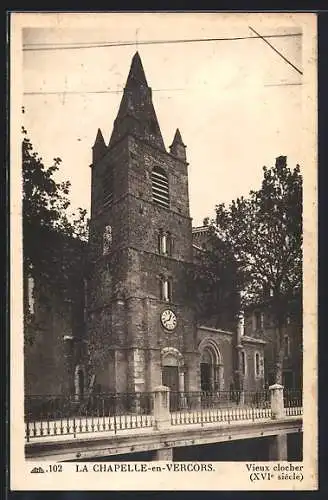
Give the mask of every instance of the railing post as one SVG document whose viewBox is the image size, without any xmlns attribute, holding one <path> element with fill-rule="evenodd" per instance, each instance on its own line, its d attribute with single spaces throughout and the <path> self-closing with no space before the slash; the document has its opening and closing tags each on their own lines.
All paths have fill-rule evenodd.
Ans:
<svg viewBox="0 0 328 500">
<path fill-rule="evenodd" d="M 270 392 L 271 406 L 271 419 L 277 419 L 285 417 L 284 406 L 284 387 L 279 384 L 275 384 L 269 387 Z M 287 452 L 287 434 L 280 434 L 271 436 L 269 446 L 269 460 L 287 460 L 288 455 Z"/>
<path fill-rule="evenodd" d="M 273 419 L 277 419 L 285 417 L 284 412 L 284 402 L 283 393 L 284 387 L 279 384 L 275 384 L 269 387 L 270 392 L 271 410 L 271 418 Z"/>
<path fill-rule="evenodd" d="M 170 406 L 170 391 L 169 387 L 163 386 L 159 386 L 154 389 L 154 427 L 158 430 L 165 429 L 171 426 Z"/>
</svg>

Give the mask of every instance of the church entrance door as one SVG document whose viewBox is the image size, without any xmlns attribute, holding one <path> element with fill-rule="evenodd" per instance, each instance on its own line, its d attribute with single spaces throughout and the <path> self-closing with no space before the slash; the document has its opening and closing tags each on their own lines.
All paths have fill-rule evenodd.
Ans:
<svg viewBox="0 0 328 500">
<path fill-rule="evenodd" d="M 179 390 L 179 371 L 178 366 L 163 366 L 162 377 L 162 381 L 163 385 L 170 388 L 170 410 L 173 411 L 177 410 L 178 406 L 179 396 L 178 392 Z"/>
<path fill-rule="evenodd" d="M 205 392 L 211 392 L 212 388 L 212 368 L 211 364 L 207 363 L 202 363 L 200 364 L 201 374 L 201 390 Z"/>
<path fill-rule="evenodd" d="M 201 371 L 201 390 L 205 392 L 213 392 L 214 386 L 214 375 L 215 365 L 213 353 L 210 347 L 206 347 L 203 351 L 201 357 L 200 369 Z"/>
</svg>

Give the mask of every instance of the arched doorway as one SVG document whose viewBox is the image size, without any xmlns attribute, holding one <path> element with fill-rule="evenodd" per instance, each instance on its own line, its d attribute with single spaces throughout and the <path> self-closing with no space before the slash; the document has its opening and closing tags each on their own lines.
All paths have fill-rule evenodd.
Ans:
<svg viewBox="0 0 328 500">
<path fill-rule="evenodd" d="M 170 409 L 175 410 L 178 408 L 180 397 L 179 395 L 184 392 L 184 367 L 183 356 L 177 349 L 173 348 L 164 348 L 162 351 L 162 384 L 170 388 Z"/>
<path fill-rule="evenodd" d="M 200 369 L 201 375 L 201 390 L 205 392 L 213 392 L 214 386 L 214 370 L 215 366 L 213 360 L 213 356 L 210 349 L 207 346 L 203 351 L 201 355 Z"/>
<path fill-rule="evenodd" d="M 210 339 L 204 339 L 200 344 L 199 348 L 200 352 L 200 379 L 201 391 L 211 393 L 223 390 L 224 386 L 224 368 L 221 355 L 218 347 L 215 342 Z"/>
</svg>

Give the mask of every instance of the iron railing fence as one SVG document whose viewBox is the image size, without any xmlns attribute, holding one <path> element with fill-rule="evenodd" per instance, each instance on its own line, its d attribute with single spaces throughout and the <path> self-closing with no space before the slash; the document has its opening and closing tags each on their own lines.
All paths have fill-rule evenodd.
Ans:
<svg viewBox="0 0 328 500">
<path fill-rule="evenodd" d="M 290 407 L 302 407 L 303 403 L 303 394 L 301 389 L 291 389 L 285 388 L 284 391 L 284 406 L 285 408 Z"/>
<path fill-rule="evenodd" d="M 290 389 L 284 388 L 284 404 L 285 412 L 286 416 L 294 416 L 303 415 L 303 394 L 301 389 Z"/>
<path fill-rule="evenodd" d="M 93 395 L 83 398 L 72 396 L 47 395 L 43 396 L 25 396 L 25 423 L 26 439 L 48 436 L 69 435 L 76 437 L 76 434 L 111 431 L 116 434 L 120 430 L 124 430 L 153 427 L 155 423 L 153 414 L 154 404 L 154 393 L 148 392 L 138 393 L 108 393 Z M 217 422 L 229 422 L 244 420 L 256 420 L 271 417 L 270 390 L 251 391 L 181 392 L 170 391 L 170 413 L 171 425 L 190 424 L 206 424 Z M 302 391 L 298 389 L 284 389 L 284 396 L 285 416 L 303 415 L 302 400 Z"/>
<path fill-rule="evenodd" d="M 230 407 L 243 406 L 262 408 L 270 408 L 270 395 L 269 390 L 265 390 L 261 391 L 226 391 L 206 392 L 202 391 L 198 392 L 178 392 L 170 391 L 170 410 L 173 411 L 188 409 L 188 410 L 199 409 L 210 409 Z"/>
<path fill-rule="evenodd" d="M 271 417 L 270 398 L 269 391 L 218 391 L 214 393 L 202 392 L 170 392 L 171 425 L 192 424 L 202 424 L 218 422 L 228 422 L 242 420 L 252 420 Z"/>
<path fill-rule="evenodd" d="M 67 435 L 71 434 L 75 437 L 78 433 L 89 433 L 105 431 L 112 431 L 116 434 L 118 430 L 124 430 L 141 428 L 153 426 L 153 394 L 148 393 L 123 393 L 99 394 L 84 398 L 77 398 L 73 396 L 26 396 L 25 401 L 25 425 L 26 439 L 46 436 Z"/>
<path fill-rule="evenodd" d="M 150 414 L 153 409 L 153 400 L 152 393 L 148 392 L 139 393 L 106 393 L 93 395 L 86 397 L 80 397 L 69 395 L 42 395 L 38 396 L 30 395 L 25 397 L 25 416 L 29 415 L 32 419 L 55 418 L 63 415 L 67 416 L 82 415 L 103 412 L 107 415 L 117 415 L 126 413 L 135 413 Z"/>
</svg>

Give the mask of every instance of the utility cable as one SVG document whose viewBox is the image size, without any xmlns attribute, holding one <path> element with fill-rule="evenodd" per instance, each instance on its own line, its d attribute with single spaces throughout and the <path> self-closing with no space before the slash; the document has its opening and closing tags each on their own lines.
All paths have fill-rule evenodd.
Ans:
<svg viewBox="0 0 328 500">
<path fill-rule="evenodd" d="M 115 47 L 136 45 L 136 41 L 127 42 L 108 42 L 89 44 L 91 43 L 86 44 L 80 43 L 75 45 L 69 44 L 49 44 L 43 43 L 41 47 L 36 44 L 27 44 L 23 45 L 23 51 L 36 51 L 59 50 L 71 50 L 95 48 Z M 138 46 L 143 45 L 166 44 L 175 44 L 190 43 L 203 42 L 226 41 L 232 41 L 262 38 L 261 34 L 256 36 L 230 37 L 212 38 L 190 39 L 160 40 L 138 41 Z M 302 36 L 302 33 L 290 33 L 286 34 L 267 35 L 266 38 L 281 38 Z"/>
</svg>

